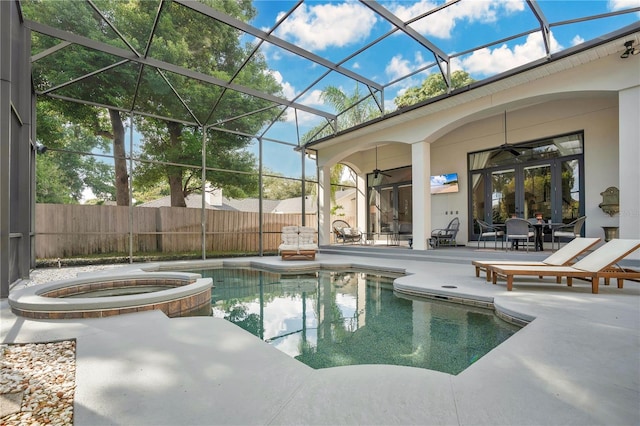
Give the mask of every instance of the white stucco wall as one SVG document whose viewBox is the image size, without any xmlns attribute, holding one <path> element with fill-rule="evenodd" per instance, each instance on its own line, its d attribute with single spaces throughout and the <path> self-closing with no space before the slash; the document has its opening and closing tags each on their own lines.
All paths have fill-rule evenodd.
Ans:
<svg viewBox="0 0 640 426">
<path fill-rule="evenodd" d="M 618 217 L 612 218 L 602 212 L 598 205 L 602 200 L 600 193 L 610 186 L 618 186 L 618 117 L 617 94 L 594 94 L 590 97 L 583 97 L 547 102 L 507 113 L 507 134 L 509 143 L 517 143 L 574 132 L 584 131 L 585 147 L 584 159 L 585 175 L 585 213 L 588 217 L 585 227 L 586 236 L 604 237 L 601 226 L 618 226 Z M 464 125 L 432 143 L 432 174 L 458 172 L 460 181 L 460 192 L 455 194 L 437 195 L 432 197 L 432 213 L 434 226 L 448 223 L 452 213 L 458 211 L 462 222 L 459 241 L 466 242 L 468 238 L 468 192 L 467 153 L 498 146 L 504 142 L 504 114 L 499 115 Z"/>
<path fill-rule="evenodd" d="M 625 161 L 626 155 L 638 155 L 637 106 L 630 113 L 628 105 L 619 109 L 619 102 L 637 103 L 640 81 L 639 57 L 623 60 L 615 49 L 596 49 L 597 53 L 568 59 L 575 67 L 560 63 L 529 71 L 498 82 L 491 88 L 480 88 L 403 114 L 327 141 L 319 151 L 318 164 L 331 164 L 345 160 L 364 174 L 371 172 L 375 166 L 373 147 L 379 145 L 378 168 L 388 169 L 412 164 L 410 145 L 430 142 L 431 174 L 458 172 L 460 189 L 457 194 L 435 195 L 430 200 L 431 228 L 444 227 L 456 214 L 462 219 L 458 242 L 465 243 L 468 239 L 468 202 L 467 153 L 499 146 L 504 142 L 504 110 L 508 112 L 508 143 L 520 143 L 584 130 L 585 149 L 584 153 L 586 236 L 604 237 L 601 226 L 628 226 L 627 232 L 636 233 L 638 226 L 629 226 L 632 217 L 609 217 L 598 206 L 602 200 L 600 193 L 610 186 L 621 187 L 620 176 L 631 176 L 624 182 L 628 189 L 638 178 L 637 168 L 629 167 L 630 161 Z M 627 191 L 621 195 L 628 207 L 627 215 L 633 215 L 640 203 L 640 196 Z M 423 212 L 414 210 L 414 220 Z M 634 122 L 629 125 L 629 117 L 636 117 Z"/>
</svg>

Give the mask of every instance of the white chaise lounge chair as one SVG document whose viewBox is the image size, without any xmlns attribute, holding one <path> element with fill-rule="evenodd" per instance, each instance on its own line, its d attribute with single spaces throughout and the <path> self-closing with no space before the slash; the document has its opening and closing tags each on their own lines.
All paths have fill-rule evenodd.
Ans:
<svg viewBox="0 0 640 426">
<path fill-rule="evenodd" d="M 598 291 L 599 278 L 604 278 L 606 283 L 612 278 L 617 279 L 618 288 L 623 288 L 623 279 L 640 279 L 640 272 L 622 268 L 617 266 L 618 262 L 640 247 L 640 240 L 634 239 L 613 239 L 571 266 L 492 266 L 492 282 L 496 285 L 498 277 L 504 277 L 507 282 L 507 290 L 512 291 L 514 276 L 537 276 L 541 278 L 547 276 L 556 277 L 556 282 L 560 283 L 562 277 L 566 277 L 567 285 L 571 287 L 573 278 L 579 278 L 590 279 L 592 284 L 592 293 L 597 295 Z"/>
<path fill-rule="evenodd" d="M 599 242 L 601 238 L 576 238 L 543 260 L 539 261 L 515 260 L 517 261 L 483 260 L 471 261 L 475 268 L 476 277 L 479 277 L 482 270 L 486 271 L 486 282 L 492 281 L 492 272 L 493 266 L 520 266 L 525 265 L 538 267 L 551 266 L 563 266 L 570 265 L 579 256 L 584 254 Z"/>
</svg>

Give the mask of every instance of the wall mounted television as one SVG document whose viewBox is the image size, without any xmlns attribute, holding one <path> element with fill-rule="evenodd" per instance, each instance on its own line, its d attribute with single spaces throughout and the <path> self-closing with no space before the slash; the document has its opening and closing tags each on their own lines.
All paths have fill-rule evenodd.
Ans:
<svg viewBox="0 0 640 426">
<path fill-rule="evenodd" d="M 437 175 L 435 176 L 431 176 L 430 180 L 431 188 L 431 194 L 455 193 L 459 191 L 458 180 L 458 173 L 450 173 L 448 174 Z"/>
</svg>

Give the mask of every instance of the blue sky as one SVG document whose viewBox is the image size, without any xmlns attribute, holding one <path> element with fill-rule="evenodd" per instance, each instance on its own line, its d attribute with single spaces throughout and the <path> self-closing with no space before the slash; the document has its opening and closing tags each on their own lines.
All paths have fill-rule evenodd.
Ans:
<svg viewBox="0 0 640 426">
<path fill-rule="evenodd" d="M 334 62 L 338 62 L 390 30 L 391 25 L 359 1 L 306 1 L 275 30 L 276 36 Z M 411 27 L 448 54 L 465 51 L 537 27 L 538 23 L 524 0 L 502 0 L 498 1 L 465 0 L 413 23 Z M 434 57 L 412 39 L 398 33 L 344 63 L 344 67 L 383 85 L 392 81 L 434 61 Z M 545 56 L 541 33 L 538 32 L 465 55 L 452 61 L 452 70 L 462 69 L 470 73 L 473 78 L 479 80 Z M 280 48 L 266 44 L 261 48 L 274 75 L 282 85 L 286 98 L 293 99 L 324 71 L 323 67 L 299 58 Z M 640 16 L 637 12 L 620 16 L 551 28 L 551 50 L 557 51 L 579 44 L 637 21 Z M 539 0 L 539 4 L 548 21 L 552 23 L 636 7 L 640 7 L 640 0 Z M 351 93 L 356 85 L 353 81 L 337 73 L 331 73 L 297 100 L 301 103 L 334 113 L 332 107 L 323 103 L 319 96 L 322 89 L 330 84 Z M 294 5 L 294 1 L 259 0 L 254 2 L 259 14 L 251 24 L 266 31 L 272 28 L 279 18 Z M 381 5 L 405 21 L 435 8 L 444 2 L 424 0 L 420 1 L 379 1 Z M 387 110 L 395 109 L 393 99 L 409 87 L 417 86 L 430 74 L 438 71 L 436 66 L 424 72 L 385 88 L 385 106 Z M 277 125 L 267 136 L 289 141 L 291 136 L 285 125 Z M 299 113 L 298 120 L 308 129 L 321 121 L 316 117 Z M 293 121 L 293 113 L 287 119 Z"/>
</svg>

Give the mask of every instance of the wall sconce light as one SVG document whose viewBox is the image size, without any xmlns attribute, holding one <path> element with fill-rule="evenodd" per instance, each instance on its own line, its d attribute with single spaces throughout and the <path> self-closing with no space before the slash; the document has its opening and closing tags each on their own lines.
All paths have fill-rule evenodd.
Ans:
<svg viewBox="0 0 640 426">
<path fill-rule="evenodd" d="M 39 143 L 36 143 L 36 152 L 39 154 L 43 154 L 49 149 L 46 146 Z"/>
<path fill-rule="evenodd" d="M 636 55 L 640 53 L 640 49 L 633 48 L 634 40 L 629 40 L 624 43 L 625 51 L 621 54 L 620 58 L 627 58 L 631 55 Z"/>
</svg>

